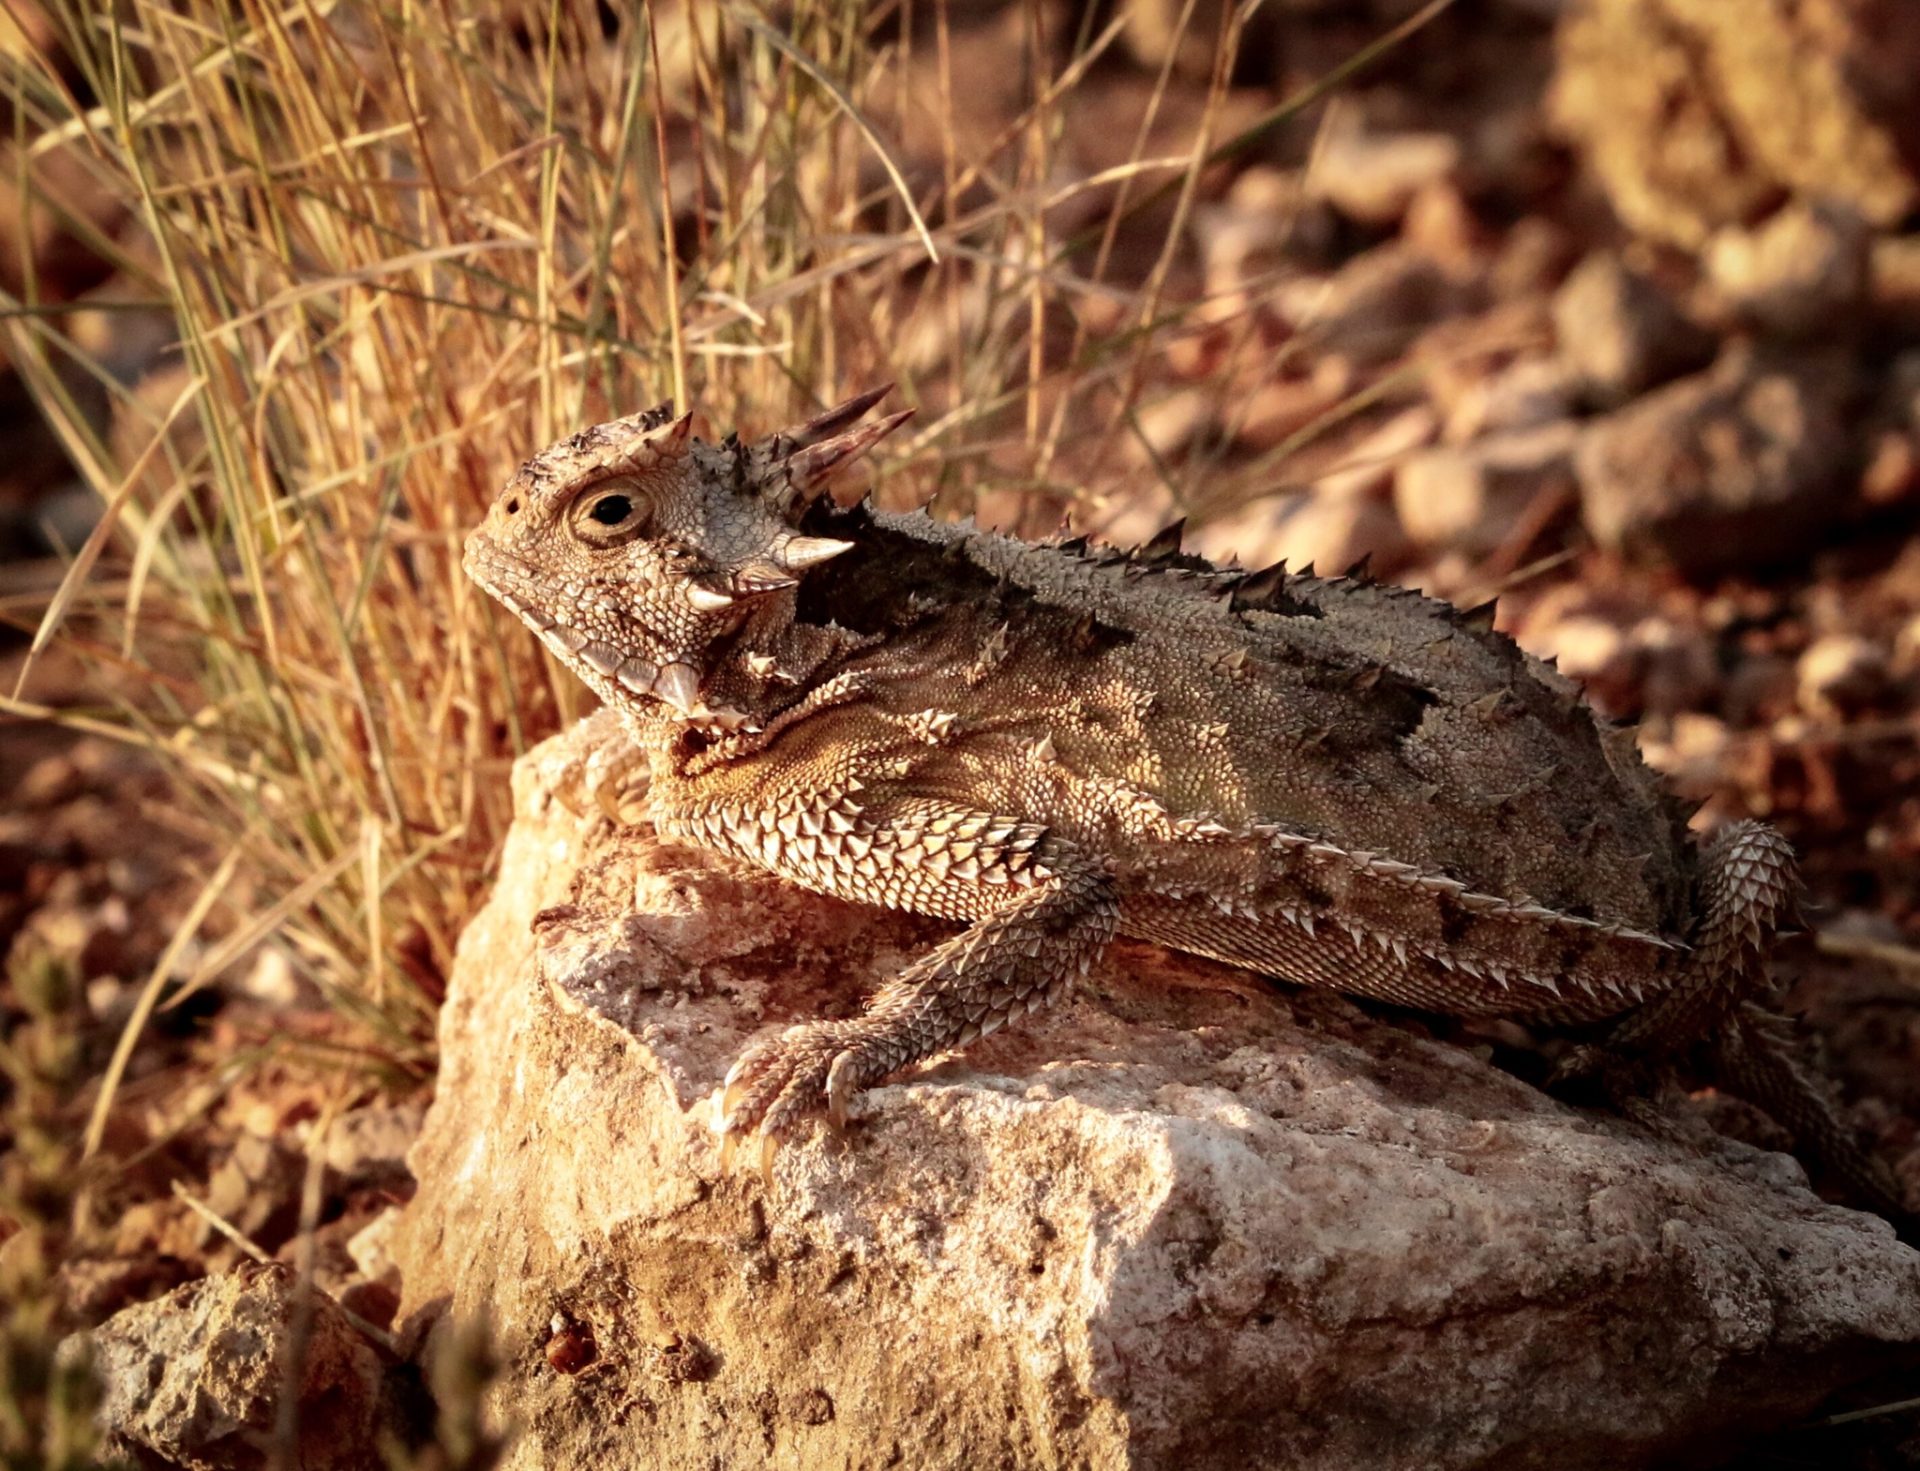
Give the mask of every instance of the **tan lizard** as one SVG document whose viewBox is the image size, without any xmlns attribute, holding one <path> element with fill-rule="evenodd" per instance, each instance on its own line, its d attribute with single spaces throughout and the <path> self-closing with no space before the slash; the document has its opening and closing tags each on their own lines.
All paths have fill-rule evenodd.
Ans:
<svg viewBox="0 0 1920 1471">
<path fill-rule="evenodd" d="M 1608 729 L 1566 679 L 1492 628 L 1491 606 L 1471 612 L 1363 578 L 1220 569 L 1180 551 L 1177 526 L 1130 554 L 1071 540 L 1038 546 L 913 514 L 839 507 L 819 492 L 827 476 L 901 424 L 906 413 L 862 424 L 884 389 L 754 443 L 703 443 L 670 405 L 588 429 L 523 465 L 466 545 L 466 568 L 614 708 L 649 763 L 651 813 L 661 832 L 830 895 L 967 922 L 883 987 L 858 1018 L 796 1024 L 751 1046 L 726 1079 L 723 1132 L 770 1141 L 813 1110 L 841 1119 L 857 1091 L 931 1054 L 960 1046 L 1062 995 L 1116 934 L 1140 937 L 1283 979 L 1453 1016 L 1519 1018 L 1583 1031 L 1571 1065 L 1619 1083 L 1628 1064 L 1704 1049 L 1716 1081 L 1757 1101 L 1855 1184 L 1890 1205 L 1897 1193 L 1767 1025 L 1765 956 L 1796 894 L 1793 854 L 1772 828 L 1739 821 L 1698 847 L 1625 730 Z"/>
</svg>

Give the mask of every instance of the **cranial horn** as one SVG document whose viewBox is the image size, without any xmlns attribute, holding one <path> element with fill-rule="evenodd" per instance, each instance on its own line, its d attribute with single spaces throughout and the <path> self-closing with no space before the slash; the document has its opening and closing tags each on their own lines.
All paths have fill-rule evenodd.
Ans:
<svg viewBox="0 0 1920 1471">
<path fill-rule="evenodd" d="M 798 425 L 780 431 L 772 438 L 785 441 L 795 449 L 803 449 L 829 438 L 856 422 L 891 392 L 894 385 L 890 383 L 851 398 Z"/>
<path fill-rule="evenodd" d="M 705 612 L 719 611 L 731 607 L 735 601 L 734 597 L 725 592 L 708 587 L 698 583 L 688 583 L 686 587 L 686 596 L 689 603 L 697 610 Z"/>
<path fill-rule="evenodd" d="M 774 551 L 775 560 L 788 571 L 800 571 L 844 554 L 855 546 L 853 542 L 821 537 L 794 536 L 779 544 Z"/>
<path fill-rule="evenodd" d="M 736 595 L 754 597 L 796 586 L 797 578 L 772 557 L 756 556 L 735 569 L 730 580 L 730 588 Z"/>
<path fill-rule="evenodd" d="M 610 446 L 602 461 L 603 468 L 610 473 L 627 473 L 678 460 L 686 453 L 691 437 L 693 410 L 664 422 L 648 423 L 660 409 L 605 425 L 601 430 L 641 428 L 639 435 L 623 438 Z M 672 405 L 668 403 L 659 407 L 670 412 Z"/>
<path fill-rule="evenodd" d="M 892 433 L 914 415 L 914 409 L 906 409 L 895 414 L 799 450 L 788 459 L 786 479 L 796 490 L 805 491 L 822 481 L 831 473 Z"/>
<path fill-rule="evenodd" d="M 644 442 L 647 447 L 664 456 L 681 454 L 691 438 L 694 410 L 689 410 L 648 433 Z"/>
</svg>

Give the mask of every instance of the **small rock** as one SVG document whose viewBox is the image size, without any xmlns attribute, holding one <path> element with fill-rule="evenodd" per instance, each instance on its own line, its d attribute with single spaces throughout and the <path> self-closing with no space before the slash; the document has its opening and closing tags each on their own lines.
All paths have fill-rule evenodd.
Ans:
<svg viewBox="0 0 1920 1471">
<path fill-rule="evenodd" d="M 1779 655 L 1748 652 L 1743 655 L 1726 674 L 1719 704 L 1728 719 L 1736 728 L 1765 727 L 1792 708 L 1797 697 L 1795 668 L 1792 661 Z"/>
<path fill-rule="evenodd" d="M 1638 740 L 1644 760 L 1682 790 L 1710 789 L 1722 783 L 1736 738 L 1725 722 L 1717 717 L 1695 712 L 1679 712 L 1667 720 L 1640 727 Z"/>
<path fill-rule="evenodd" d="M 1195 210 L 1193 231 L 1203 266 L 1208 297 L 1228 299 L 1252 279 L 1265 274 L 1287 259 L 1316 259 L 1327 255 L 1339 227 L 1329 205 L 1309 193 L 1297 171 L 1283 171 L 1267 165 L 1252 165 L 1236 179 L 1222 202 L 1199 205 Z"/>
<path fill-rule="evenodd" d="M 1910 350 L 1896 354 L 1881 372 L 1881 385 L 1874 405 L 1860 428 L 1869 446 L 1861 481 L 1862 500 L 1873 506 L 1890 506 L 1920 493 L 1920 351 Z"/>
<path fill-rule="evenodd" d="M 1904 675 L 1920 672 L 1920 613 L 1908 617 L 1894 638 L 1894 658 L 1897 669 Z"/>
<path fill-rule="evenodd" d="M 1398 357 L 1429 325 L 1477 305 L 1476 294 L 1424 255 L 1400 242 L 1391 242 L 1357 256 L 1330 279 L 1289 281 L 1276 291 L 1275 304 L 1295 330 L 1311 335 L 1315 350 L 1361 367 L 1382 365 Z"/>
<path fill-rule="evenodd" d="M 1869 233 L 1858 215 L 1843 206 L 1792 204 L 1754 230 L 1725 226 L 1711 239 L 1706 257 L 1710 279 L 1740 320 L 1763 332 L 1785 337 L 1828 337 L 1858 321 L 1867 298 L 1869 275 Z"/>
<path fill-rule="evenodd" d="M 275 1249 L 294 1230 L 305 1170 L 302 1155 L 282 1144 L 277 1137 L 251 1132 L 238 1133 L 230 1151 L 211 1171 L 204 1200 L 209 1209 L 250 1239 L 270 1250 Z M 214 1227 L 205 1226 L 210 1241 Z"/>
<path fill-rule="evenodd" d="M 1579 681 L 1616 680 L 1631 666 L 1633 651 L 1625 630 L 1609 619 L 1591 613 L 1573 615 L 1557 621 L 1536 638 L 1529 640 L 1529 645 L 1540 657 L 1554 659 L 1563 673 Z"/>
<path fill-rule="evenodd" d="M 171 1255 L 146 1252 L 137 1255 L 100 1258 L 69 1258 L 60 1264 L 57 1281 L 61 1305 L 73 1322 L 98 1323 L 131 1304 L 155 1298 L 199 1274 L 188 1262 Z"/>
<path fill-rule="evenodd" d="M 376 1437 L 390 1419 L 379 1356 L 330 1298 L 315 1291 L 309 1300 L 310 1318 L 301 1331 L 295 1277 L 286 1269 L 248 1264 L 232 1273 L 191 1283 L 155 1301 L 124 1309 L 99 1327 L 64 1340 L 58 1353 L 65 1363 L 89 1358 L 105 1392 L 98 1414 L 108 1456 L 197 1468 L 248 1468 L 275 1464 L 275 1424 L 287 1382 L 288 1360 L 297 1336 L 304 1350 L 299 1361 L 297 1435 L 290 1463 L 309 1471 L 358 1471 L 380 1464 Z"/>
<path fill-rule="evenodd" d="M 1678 381 L 1589 426 L 1574 456 L 1584 519 L 1597 543 L 1620 554 L 1660 559 L 1693 573 L 1748 567 L 1805 550 L 1809 536 L 1833 520 L 1842 507 L 1849 447 L 1840 412 L 1850 377 L 1844 365 L 1809 361 L 1776 366 L 1736 347 L 1707 372 Z"/>
<path fill-rule="evenodd" d="M 1541 496 L 1561 496 L 1570 504 L 1574 498 L 1573 456 L 1581 431 L 1573 421 L 1564 420 L 1536 428 L 1489 436 L 1470 445 L 1436 448 L 1408 457 L 1400 466 L 1394 482 L 1394 503 L 1408 536 L 1421 546 L 1448 546 L 1474 557 L 1494 550 L 1512 531 L 1517 518 Z"/>
<path fill-rule="evenodd" d="M 1405 409 L 1349 446 L 1337 468 L 1314 481 L 1313 495 L 1340 497 L 1386 496 L 1390 491 L 1395 470 L 1408 455 L 1431 443 L 1438 431 L 1438 422 L 1433 410 L 1422 404 Z"/>
<path fill-rule="evenodd" d="M 1486 234 L 1460 187 L 1451 180 L 1441 180 L 1423 186 L 1408 205 L 1401 228 L 1401 239 L 1451 272 L 1465 273 L 1477 270 L 1487 242 Z"/>
<path fill-rule="evenodd" d="M 1559 352 L 1586 388 L 1604 403 L 1618 403 L 1681 373 L 1703 366 L 1713 357 L 1714 338 L 1683 315 L 1656 282 L 1609 252 L 1590 255 L 1573 271 L 1554 298 L 1553 317 Z"/>
<path fill-rule="evenodd" d="M 1298 380 L 1275 380 L 1260 385 L 1240 404 L 1229 411 L 1228 424 L 1236 443 L 1254 451 L 1273 448 L 1295 435 L 1336 406 L 1341 395 L 1315 379 Z"/>
<path fill-rule="evenodd" d="M 1533 429 L 1567 418 L 1573 409 L 1578 379 L 1564 359 L 1529 357 L 1488 375 L 1459 392 L 1449 407 L 1443 437 L 1450 444 L 1464 444 L 1491 433 Z"/>
<path fill-rule="evenodd" d="M 1796 667 L 1797 693 L 1801 709 L 1810 715 L 1830 720 L 1841 719 L 1872 707 L 1886 693 L 1890 675 L 1888 655 L 1878 643 L 1858 635 L 1838 634 L 1817 638 L 1799 657 Z"/>
<path fill-rule="evenodd" d="M 1866 504 L 1877 507 L 1891 506 L 1912 497 L 1920 487 L 1920 440 L 1913 433 L 1901 430 L 1884 430 L 1874 437 L 1861 478 L 1861 498 Z"/>
<path fill-rule="evenodd" d="M 392 1257 L 392 1245 L 400 1211 L 399 1206 L 388 1206 L 347 1240 L 346 1250 L 355 1267 L 366 1281 L 398 1281 L 398 1268 Z"/>
<path fill-rule="evenodd" d="M 1657 614 L 1640 620 L 1629 635 L 1641 667 L 1641 708 L 1645 714 L 1668 714 L 1695 709 L 1708 703 L 1719 688 L 1719 671 L 1710 645 L 1697 628 Z"/>
<path fill-rule="evenodd" d="M 1179 389 L 1141 407 L 1137 414 L 1138 436 L 1129 440 L 1128 447 L 1136 459 L 1152 461 L 1178 458 L 1212 423 L 1218 395 L 1201 388 Z"/>
<path fill-rule="evenodd" d="M 1722 225 L 1743 225 L 1788 195 L 1843 200 L 1877 228 L 1894 227 L 1920 203 L 1914 118 L 1920 115 L 1920 8 L 1902 0 L 1853 0 L 1818 4 L 1794 0 L 1588 0 L 1572 9 L 1556 34 L 1557 65 L 1548 105 L 1558 127 L 1578 145 L 1621 219 L 1638 234 L 1696 250 Z"/>
<path fill-rule="evenodd" d="M 32 508 L 30 523 L 37 536 L 41 555 L 49 552 L 68 559 L 83 545 L 99 524 L 103 502 L 98 494 L 76 481 L 58 486 L 42 494 Z"/>
<path fill-rule="evenodd" d="M 1460 143 L 1450 135 L 1437 132 L 1368 133 L 1357 126 L 1330 129 L 1308 178 L 1309 189 L 1350 219 L 1369 226 L 1384 227 L 1398 223 L 1417 194 L 1428 185 L 1447 181 L 1458 169 L 1461 157 Z"/>
<path fill-rule="evenodd" d="M 304 979 L 300 968 L 295 967 L 286 948 L 278 943 L 269 942 L 261 947 L 250 965 L 228 967 L 216 983 L 231 995 L 259 1002 L 265 1005 L 288 1010 L 319 998 L 318 989 Z"/>
<path fill-rule="evenodd" d="M 1909 340 L 1920 335 L 1920 234 L 1876 237 L 1871 246 L 1870 283 L 1872 298 L 1869 310 L 1871 319 L 1880 330 L 1899 334 Z"/>
<path fill-rule="evenodd" d="M 336 1175 L 338 1189 L 391 1188 L 410 1182 L 405 1155 L 418 1133 L 424 1113 L 424 1104 L 418 1101 L 389 1106 L 370 1106 L 346 1112 L 333 1122 L 324 1138 L 325 1164 Z"/>
<path fill-rule="evenodd" d="M 1580 683 L 1587 698 L 1606 714 L 1619 719 L 1638 709 L 1643 664 L 1641 656 L 1619 624 L 1598 614 L 1584 613 L 1562 618 L 1524 640 L 1527 648 L 1541 657 L 1555 659 L 1561 672 Z"/>
<path fill-rule="evenodd" d="M 1579 257 L 1579 242 L 1563 225 L 1538 215 L 1525 215 L 1508 230 L 1487 275 L 1495 297 L 1503 300 L 1524 299 L 1551 292 L 1562 282 Z"/>
</svg>

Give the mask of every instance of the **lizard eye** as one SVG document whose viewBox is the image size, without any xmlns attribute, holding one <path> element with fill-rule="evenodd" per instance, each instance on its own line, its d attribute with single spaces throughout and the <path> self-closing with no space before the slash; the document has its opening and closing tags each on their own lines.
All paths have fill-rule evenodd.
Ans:
<svg viewBox="0 0 1920 1471">
<path fill-rule="evenodd" d="M 649 505 L 647 497 L 632 482 L 612 481 L 593 486 L 576 501 L 571 520 L 576 537 L 590 545 L 606 547 L 618 545 L 638 535 L 645 526 Z"/>
<path fill-rule="evenodd" d="M 601 496 L 589 509 L 588 514 L 592 520 L 607 526 L 620 525 L 632 515 L 632 503 L 630 498 L 617 494 Z"/>
</svg>

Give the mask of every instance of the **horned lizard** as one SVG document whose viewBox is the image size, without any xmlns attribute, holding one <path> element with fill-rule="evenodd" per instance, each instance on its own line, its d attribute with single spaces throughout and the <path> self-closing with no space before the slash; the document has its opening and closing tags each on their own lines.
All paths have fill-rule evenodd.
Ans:
<svg viewBox="0 0 1920 1471">
<path fill-rule="evenodd" d="M 863 422 L 883 389 L 756 442 L 702 442 L 668 404 L 574 434 L 524 464 L 466 543 L 465 567 L 615 709 L 650 768 L 649 807 L 661 832 L 827 894 L 966 922 L 879 990 L 858 1018 L 796 1024 L 749 1047 L 725 1080 L 722 1133 L 771 1142 L 812 1111 L 842 1120 L 855 1093 L 916 1061 L 969 1042 L 1063 995 L 1115 935 L 1138 937 L 1287 980 L 1452 1016 L 1517 1018 L 1579 1031 L 1569 1068 L 1617 1078 L 1619 1062 L 1705 1050 L 1718 1082 L 1755 1100 L 1854 1181 L 1891 1200 L 1891 1178 L 1856 1146 L 1818 1087 L 1788 1056 L 1762 1011 L 1769 943 L 1795 903 L 1795 861 L 1784 839 L 1760 822 L 1734 822 L 1698 846 L 1626 731 L 1608 728 L 1569 680 L 1492 628 L 1491 606 L 1469 611 L 1360 577 L 1223 569 L 1180 551 L 1177 526 L 1128 553 L 1067 539 L 1040 546 L 915 514 L 835 505 L 823 482 L 909 417 Z"/>
</svg>

